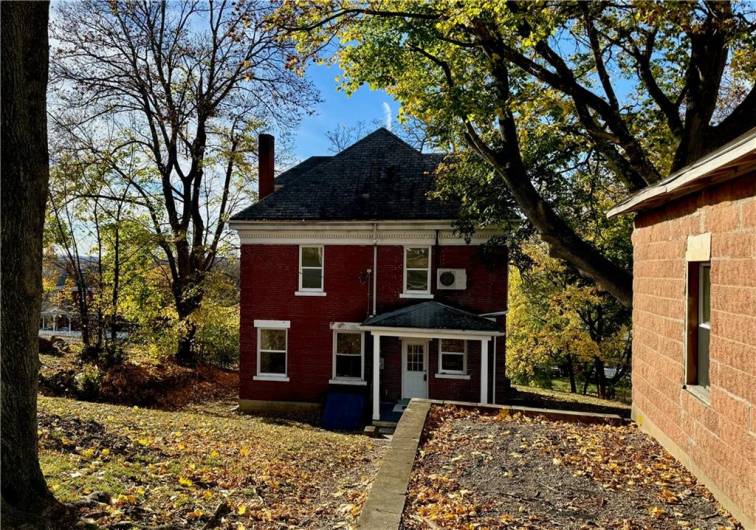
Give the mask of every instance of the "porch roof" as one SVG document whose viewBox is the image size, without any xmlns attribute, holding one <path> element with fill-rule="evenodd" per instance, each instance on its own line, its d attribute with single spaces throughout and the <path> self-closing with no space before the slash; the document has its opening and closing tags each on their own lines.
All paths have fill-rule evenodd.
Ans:
<svg viewBox="0 0 756 530">
<path fill-rule="evenodd" d="M 467 311 L 434 301 L 428 301 L 373 316 L 364 321 L 361 327 L 363 329 L 377 331 L 401 328 L 409 330 L 436 330 L 440 332 L 458 332 L 479 335 L 493 336 L 500 335 L 501 331 L 498 324 L 494 321 Z"/>
</svg>

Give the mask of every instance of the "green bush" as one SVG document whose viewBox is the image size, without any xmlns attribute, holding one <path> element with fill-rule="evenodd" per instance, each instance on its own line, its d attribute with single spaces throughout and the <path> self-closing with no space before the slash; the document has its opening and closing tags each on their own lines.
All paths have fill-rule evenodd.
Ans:
<svg viewBox="0 0 756 530">
<path fill-rule="evenodd" d="M 74 378 L 75 391 L 77 398 L 85 400 L 95 400 L 100 396 L 101 374 L 99 368 L 93 364 L 85 364 L 82 369 Z"/>
</svg>

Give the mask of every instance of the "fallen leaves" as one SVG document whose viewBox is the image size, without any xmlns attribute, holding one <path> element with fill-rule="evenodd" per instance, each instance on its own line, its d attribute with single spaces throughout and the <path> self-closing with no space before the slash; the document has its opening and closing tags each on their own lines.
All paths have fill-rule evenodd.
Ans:
<svg viewBox="0 0 756 530">
<path fill-rule="evenodd" d="M 434 528 L 504 528 L 531 529 L 554 528 L 602 528 L 623 530 L 697 528 L 738 528 L 738 524 L 719 508 L 710 493 L 652 439 L 630 425 L 595 425 L 554 421 L 504 412 L 495 415 L 449 406 L 431 408 L 411 479 L 402 525 L 408 530 Z"/>
<path fill-rule="evenodd" d="M 41 462 L 49 485 L 59 499 L 70 503 L 94 492 L 104 491 L 112 494 L 112 499 L 82 508 L 81 516 L 100 528 L 129 521 L 140 527 L 202 528 L 215 517 L 219 506 L 228 506 L 228 512 L 218 516 L 219 528 L 348 528 L 355 524 L 386 445 L 362 436 L 337 434 L 294 422 L 278 425 L 264 419 L 233 414 L 172 412 L 80 402 L 65 399 L 41 397 L 39 401 Z"/>
</svg>

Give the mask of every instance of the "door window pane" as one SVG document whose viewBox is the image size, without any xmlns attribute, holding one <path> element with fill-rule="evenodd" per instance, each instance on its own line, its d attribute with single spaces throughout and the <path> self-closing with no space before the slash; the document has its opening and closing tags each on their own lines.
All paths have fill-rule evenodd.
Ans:
<svg viewBox="0 0 756 530">
<path fill-rule="evenodd" d="M 424 345 L 418 344 L 407 344 L 407 371 L 424 371 Z"/>
</svg>

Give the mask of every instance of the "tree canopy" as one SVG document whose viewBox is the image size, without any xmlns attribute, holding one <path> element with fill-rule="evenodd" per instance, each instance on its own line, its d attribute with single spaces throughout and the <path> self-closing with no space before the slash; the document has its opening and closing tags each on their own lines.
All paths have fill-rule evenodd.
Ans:
<svg viewBox="0 0 756 530">
<path fill-rule="evenodd" d="M 472 151 L 488 171 L 489 186 L 506 189 L 506 198 L 539 234 L 554 257 L 559 257 L 629 307 L 632 300 L 632 277 L 628 268 L 579 234 L 578 228 L 555 201 L 553 183 L 570 189 L 574 175 L 591 165 L 623 193 L 638 191 L 742 134 L 756 124 L 754 20 L 752 5 L 723 2 L 657 3 L 643 1 L 585 2 L 437 1 L 404 0 L 392 2 L 334 0 L 314 3 L 287 3 L 278 13 L 278 23 L 290 29 L 304 58 L 325 59 L 331 52 L 344 71 L 342 86 L 349 93 L 364 84 L 385 89 L 402 103 L 402 114 L 422 120 L 439 145 Z M 468 204 L 482 198 L 462 191 Z"/>
<path fill-rule="evenodd" d="M 253 160 L 256 153 L 255 134 L 263 129 L 287 130 L 317 98 L 308 81 L 296 75 L 290 61 L 294 50 L 290 41 L 280 38 L 283 30 L 267 22 L 273 6 L 261 1 L 217 2 L 140 2 L 89 0 L 58 5 L 53 31 L 55 42 L 52 65 L 56 127 L 68 140 L 67 147 L 76 158 L 83 152 L 100 163 L 109 164 L 114 177 L 128 183 L 130 190 L 127 199 L 148 215 L 150 227 L 165 256 L 176 313 L 183 324 L 177 347 L 177 360 L 191 364 L 196 327 L 190 317 L 203 301 L 203 281 L 214 265 L 227 236 L 227 221 L 240 196 L 253 195 L 248 185 L 257 177 Z"/>
</svg>

